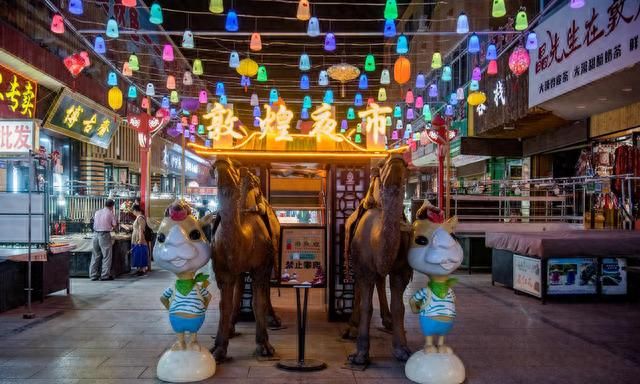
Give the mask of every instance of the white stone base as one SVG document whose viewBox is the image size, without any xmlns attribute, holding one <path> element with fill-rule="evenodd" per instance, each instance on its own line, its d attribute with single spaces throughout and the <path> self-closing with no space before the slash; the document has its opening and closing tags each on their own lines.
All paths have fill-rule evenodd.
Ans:
<svg viewBox="0 0 640 384">
<path fill-rule="evenodd" d="M 423 350 L 419 350 L 410 357 L 405 366 L 405 374 L 408 379 L 416 383 L 423 384 L 461 384 L 465 379 L 465 368 L 461 360 L 454 353 L 431 353 L 425 354 Z"/>
<path fill-rule="evenodd" d="M 175 351 L 169 350 L 165 351 L 158 362 L 157 369 L 157 377 L 162 381 L 179 383 L 199 381 L 204 380 L 214 375 L 216 370 L 216 365 L 215 360 L 209 351 L 203 347 L 201 351 L 185 350 Z"/>
</svg>

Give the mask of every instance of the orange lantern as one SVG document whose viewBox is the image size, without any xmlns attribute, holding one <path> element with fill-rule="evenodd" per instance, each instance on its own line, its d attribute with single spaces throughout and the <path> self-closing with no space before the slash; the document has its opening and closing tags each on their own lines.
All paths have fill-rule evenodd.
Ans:
<svg viewBox="0 0 640 384">
<path fill-rule="evenodd" d="M 176 81 L 174 76 L 173 75 L 169 75 L 167 78 L 166 85 L 167 89 L 172 90 L 174 90 L 176 87 Z"/>
<path fill-rule="evenodd" d="M 258 51 L 262 50 L 262 48 L 261 37 L 259 33 L 255 32 L 254 32 L 251 37 L 250 44 L 250 49 L 253 51 Z"/>
<path fill-rule="evenodd" d="M 406 83 L 410 80 L 411 76 L 411 64 L 409 60 L 403 56 L 399 56 L 394 65 L 394 79 L 397 83 L 402 85 Z"/>
</svg>

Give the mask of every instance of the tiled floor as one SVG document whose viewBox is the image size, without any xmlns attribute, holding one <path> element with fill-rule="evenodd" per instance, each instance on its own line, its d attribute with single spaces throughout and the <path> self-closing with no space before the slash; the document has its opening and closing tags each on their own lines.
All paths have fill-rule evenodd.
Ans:
<svg viewBox="0 0 640 384">
<path fill-rule="evenodd" d="M 460 275 L 457 289 L 459 317 L 448 341 L 466 365 L 469 383 L 640 383 L 640 304 L 625 302 L 553 302 L 543 305 L 533 298 L 515 295 L 508 289 L 491 286 L 489 275 Z M 38 318 L 28 321 L 21 319 L 23 310 L 0 314 L 0 384 L 17 383 L 155 383 L 155 365 L 159 356 L 175 340 L 158 298 L 164 287 L 172 283 L 172 275 L 163 271 L 154 271 L 151 276 L 140 278 L 124 278 L 111 282 L 91 282 L 85 279 L 73 279 L 72 296 L 57 295 L 34 307 Z M 391 357 L 390 336 L 376 329 L 381 324 L 375 311 L 371 352 L 373 363 L 364 373 L 340 368 L 355 345 L 339 338 L 343 324 L 327 322 L 322 301 L 322 291 L 313 291 L 307 340 L 307 356 L 323 360 L 329 365 L 328 370 L 312 373 L 289 373 L 276 369 L 273 362 L 258 362 L 252 357 L 254 328 L 251 323 L 241 323 L 237 329 L 242 335 L 231 340 L 229 351 L 232 361 L 220 365 L 211 383 L 405 383 L 403 365 Z M 282 289 L 280 298 L 273 289 L 274 304 L 288 328 L 270 332 L 271 341 L 282 358 L 295 358 L 296 344 L 293 290 Z M 211 305 L 200 339 L 209 346 L 217 324 L 217 301 Z M 416 316 L 407 312 L 406 322 L 410 347 L 414 350 L 420 348 L 423 338 L 418 332 Z M 424 277 L 416 276 L 406 293 L 407 297 L 424 284 Z"/>
</svg>

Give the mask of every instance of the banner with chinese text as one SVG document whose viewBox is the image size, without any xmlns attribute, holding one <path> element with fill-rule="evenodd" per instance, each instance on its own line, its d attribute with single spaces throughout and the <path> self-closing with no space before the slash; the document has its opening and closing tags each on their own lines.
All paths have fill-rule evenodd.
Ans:
<svg viewBox="0 0 640 384">
<path fill-rule="evenodd" d="M 0 155 L 23 154 L 27 153 L 32 150 L 37 136 L 35 130 L 35 126 L 33 120 L 0 120 Z"/>
<path fill-rule="evenodd" d="M 326 261 L 325 248 L 326 236 L 324 227 L 296 226 L 284 226 L 281 231 L 280 274 L 280 285 L 289 286 L 304 284 L 310 284 L 316 287 L 321 287 L 325 286 L 326 280 Z"/>
<path fill-rule="evenodd" d="M 586 6 L 578 9 L 572 9 L 567 1 L 563 7 L 540 24 L 535 30 L 538 39 L 539 49 L 531 51 L 531 65 L 529 69 L 529 107 L 532 107 L 625 68 L 640 61 L 639 35 L 640 31 L 640 0 L 601 0 L 587 2 Z"/>
<path fill-rule="evenodd" d="M 36 82 L 21 75 L 6 67 L 0 65 L 0 118 L 34 119 L 35 115 L 36 107 L 37 85 Z"/>
<path fill-rule="evenodd" d="M 118 115 L 88 99 L 67 89 L 63 89 L 49 111 L 45 120 L 44 127 L 73 138 L 104 148 L 108 148 L 109 144 L 119 125 L 119 119 Z"/>
</svg>

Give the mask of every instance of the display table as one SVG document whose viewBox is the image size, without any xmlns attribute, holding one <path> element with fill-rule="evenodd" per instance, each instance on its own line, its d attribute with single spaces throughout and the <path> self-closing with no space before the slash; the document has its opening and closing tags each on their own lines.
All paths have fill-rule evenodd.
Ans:
<svg viewBox="0 0 640 384">
<path fill-rule="evenodd" d="M 70 253 L 70 263 L 69 268 L 71 277 L 89 277 L 89 269 L 92 255 L 93 245 L 93 232 L 86 234 L 75 234 L 60 236 L 51 236 L 51 240 L 57 243 L 67 243 L 76 247 Z M 130 259 L 129 252 L 131 248 L 131 234 L 112 234 L 112 239 L 113 245 L 112 254 L 111 275 L 115 277 L 130 272 Z"/>
<path fill-rule="evenodd" d="M 626 271 L 627 259 L 640 259 L 640 232 L 611 230 L 580 230 L 576 231 L 500 233 L 486 233 L 486 246 L 492 248 L 492 282 L 497 282 L 543 299 L 548 295 L 603 294 L 626 294 L 627 290 Z"/>
</svg>

